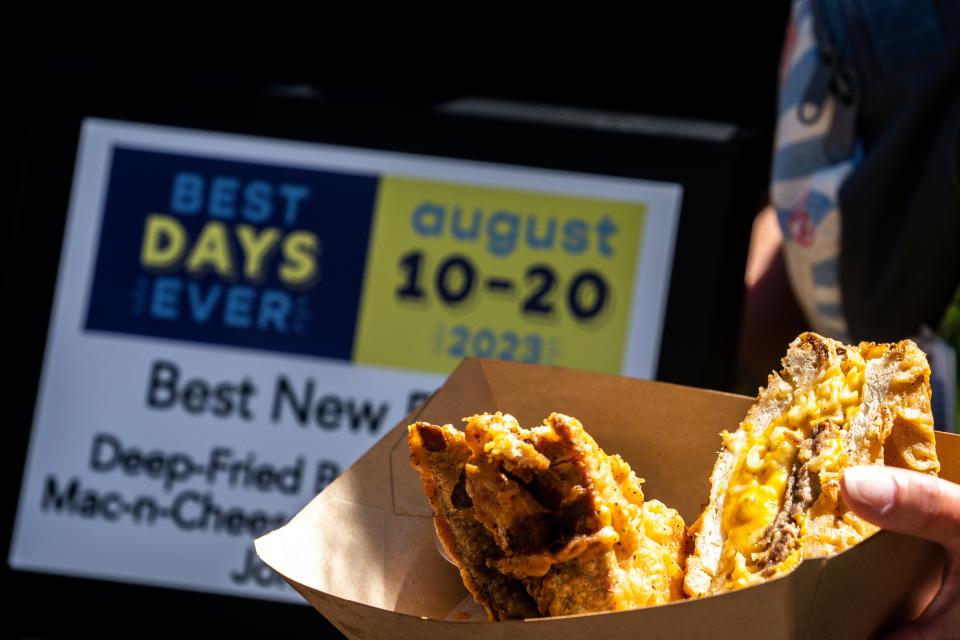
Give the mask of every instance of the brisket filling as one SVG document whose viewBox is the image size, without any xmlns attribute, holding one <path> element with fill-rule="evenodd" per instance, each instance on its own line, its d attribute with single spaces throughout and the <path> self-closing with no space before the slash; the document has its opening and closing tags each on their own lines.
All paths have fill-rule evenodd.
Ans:
<svg viewBox="0 0 960 640">
<path fill-rule="evenodd" d="M 515 521 L 506 534 L 507 542 L 511 552 L 522 555 L 546 551 L 555 552 L 560 550 L 575 537 L 595 533 L 598 528 L 598 523 L 595 516 L 593 500 L 589 494 L 584 494 L 563 505 L 563 493 L 554 487 L 549 477 L 540 477 L 547 474 L 534 474 L 529 483 L 501 468 L 501 472 L 505 477 L 521 486 L 546 511 L 526 516 Z"/>
<path fill-rule="evenodd" d="M 784 561 L 799 544 L 800 528 L 798 522 L 798 516 L 807 510 L 816 500 L 820 494 L 819 476 L 809 470 L 809 460 L 817 455 L 832 435 L 827 423 L 821 423 L 815 426 L 811 434 L 800 446 L 801 452 L 806 451 L 809 455 L 798 456 L 807 462 L 794 462 L 784 493 L 784 501 L 773 523 L 765 530 L 761 541 L 763 550 L 756 561 L 758 567 L 764 577 L 769 577 L 775 574 L 777 565 Z"/>
</svg>

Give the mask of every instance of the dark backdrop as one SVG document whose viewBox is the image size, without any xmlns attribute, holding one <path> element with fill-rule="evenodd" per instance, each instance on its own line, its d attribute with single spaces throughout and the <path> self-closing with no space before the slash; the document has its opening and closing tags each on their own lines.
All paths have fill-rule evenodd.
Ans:
<svg viewBox="0 0 960 640">
<path fill-rule="evenodd" d="M 543 50 L 537 63 L 466 65 L 462 72 L 393 74 L 390 84 L 364 73 L 330 75 L 306 56 L 268 57 L 248 54 L 230 58 L 140 57 L 93 55 L 26 54 L 10 71 L 7 81 L 7 106 L 11 110 L 5 144 L 14 169 L 4 173 L 6 193 L 22 198 L 22 166 L 39 134 L 35 127 L 49 105 L 49 79 L 72 69 L 97 70 L 164 83 L 170 80 L 250 96 L 278 86 L 310 88 L 339 103 L 391 105 L 414 110 L 468 95 L 597 109 L 731 122 L 757 133 L 764 148 L 770 148 L 774 123 L 777 71 L 787 14 L 786 2 L 765 3 L 747 15 L 732 15 L 726 7 L 704 10 L 679 7 L 637 24 L 635 38 L 616 54 L 591 47 L 578 51 L 568 47 L 555 57 Z M 205 610 L 212 631 L 246 635 L 262 632 L 336 637 L 336 631 L 309 608 L 202 594 L 190 594 L 190 610 Z M 178 607 L 183 606 L 184 593 L 136 586 L 104 583 L 97 586 L 108 600 L 100 611 L 123 610 L 116 620 L 125 626 L 138 612 L 166 612 L 139 628 L 106 625 L 95 631 L 100 635 L 127 635 L 177 631 L 196 636 L 198 628 L 178 626 Z M 44 575 L 43 586 L 17 594 L 10 603 L 18 613 L 10 617 L 6 631 L 18 636 L 60 637 L 88 629 L 90 621 L 82 611 L 44 599 L 44 590 L 55 597 L 60 584 L 71 585 L 71 579 Z M 22 467 L 12 466 L 5 471 L 6 487 L 18 488 Z M 8 228 L 3 248 L 18 240 L 17 228 Z M 232 621 L 239 606 L 244 610 L 242 629 Z M 759 166 L 757 184 L 763 184 L 770 167 Z M 755 207 L 762 207 L 764 194 L 758 187 Z M 7 363 L 14 372 L 25 363 Z M 278 622 L 278 609 L 284 611 L 282 624 Z M 25 433 L 14 439 L 25 442 Z"/>
</svg>

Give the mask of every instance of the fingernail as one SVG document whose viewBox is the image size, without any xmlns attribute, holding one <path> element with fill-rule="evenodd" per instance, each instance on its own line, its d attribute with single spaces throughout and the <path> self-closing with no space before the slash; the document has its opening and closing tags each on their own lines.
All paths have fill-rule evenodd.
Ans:
<svg viewBox="0 0 960 640">
<path fill-rule="evenodd" d="M 897 488 L 893 478 L 880 467 L 852 467 L 845 470 L 844 475 L 844 485 L 850 497 L 864 505 L 883 513 L 893 506 Z"/>
</svg>

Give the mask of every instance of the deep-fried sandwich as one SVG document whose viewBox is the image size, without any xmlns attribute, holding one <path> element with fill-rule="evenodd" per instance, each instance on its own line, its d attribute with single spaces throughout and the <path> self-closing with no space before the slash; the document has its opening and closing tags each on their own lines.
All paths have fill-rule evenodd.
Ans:
<svg viewBox="0 0 960 640">
<path fill-rule="evenodd" d="M 619 456 L 605 454 L 577 420 L 554 412 L 541 427 L 523 430 L 512 416 L 498 413 L 478 415 L 467 420 L 465 441 L 470 453 L 463 466 L 465 476 L 449 488 L 451 504 L 461 482 L 470 503 L 472 522 L 454 521 L 444 511 L 444 490 L 431 489 L 427 482 L 440 473 L 422 454 L 424 433 L 443 434 L 445 443 L 460 442 L 461 433 L 449 426 L 441 427 L 419 423 L 409 426 L 409 437 L 414 465 L 420 471 L 428 497 L 439 492 L 439 500 L 431 497 L 438 534 L 459 566 L 466 585 L 494 620 L 504 618 L 489 603 L 491 598 L 473 577 L 480 568 L 471 566 L 463 550 L 450 550 L 461 540 L 471 538 L 472 525 L 479 523 L 496 550 L 484 563 L 510 584 L 522 584 L 543 616 L 617 610 L 663 603 L 682 597 L 684 523 L 677 512 L 654 500 L 645 502 L 639 479 Z"/>
</svg>

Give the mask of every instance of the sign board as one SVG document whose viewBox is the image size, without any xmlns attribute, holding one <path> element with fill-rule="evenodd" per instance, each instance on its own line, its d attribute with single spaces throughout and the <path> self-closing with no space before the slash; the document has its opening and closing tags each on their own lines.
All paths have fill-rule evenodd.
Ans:
<svg viewBox="0 0 960 640">
<path fill-rule="evenodd" d="M 682 191 L 674 184 L 86 118 L 83 122 L 53 308 L 9 560 L 18 569 L 298 602 L 299 597 L 254 558 L 251 539 L 283 523 L 434 389 L 465 355 L 558 365 L 652 378 L 656 369 Z"/>
</svg>

